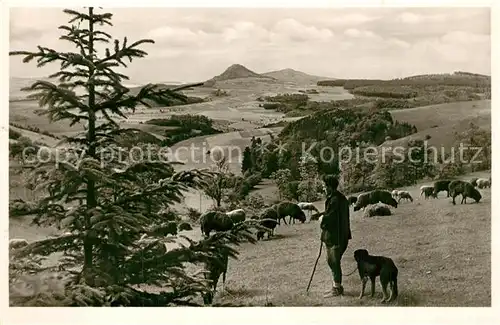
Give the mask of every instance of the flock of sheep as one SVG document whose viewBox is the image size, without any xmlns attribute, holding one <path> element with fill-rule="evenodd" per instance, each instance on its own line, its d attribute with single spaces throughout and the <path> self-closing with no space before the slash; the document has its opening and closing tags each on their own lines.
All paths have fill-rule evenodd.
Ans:
<svg viewBox="0 0 500 325">
<path fill-rule="evenodd" d="M 403 200 L 414 202 L 413 198 L 408 191 L 400 190 L 375 190 L 354 196 L 348 196 L 349 204 L 354 206 L 354 211 L 367 210 L 364 216 L 382 216 L 391 214 L 389 207 L 397 208 L 399 203 Z M 466 198 L 472 198 L 478 203 L 482 197 L 478 189 L 491 188 L 491 176 L 489 179 L 475 178 L 468 182 L 460 180 L 440 180 L 431 185 L 425 185 L 420 188 L 420 196 L 424 195 L 424 199 L 437 198 L 439 193 L 443 191 L 447 191 L 447 197 L 452 197 L 452 203 L 455 204 L 455 197 L 462 195 L 461 203 L 466 203 Z M 268 228 L 268 238 L 274 235 L 274 230 L 282 218 L 286 225 L 286 216 L 290 217 L 289 222 L 292 223 L 296 219 L 304 223 L 306 219 L 304 211 L 316 211 L 315 215 L 311 216 L 310 220 L 317 220 L 323 216 L 312 203 L 294 203 L 286 201 L 274 205 L 266 209 L 258 216 L 252 216 L 251 219 L 260 220 L 260 225 Z M 200 223 L 202 233 L 207 236 L 213 231 L 226 231 L 231 229 L 235 223 L 244 221 L 246 217 L 243 209 L 238 209 L 227 213 L 210 211 L 201 216 Z M 212 265 L 207 265 L 209 277 L 213 282 L 213 292 L 205 303 L 210 304 L 216 289 L 218 280 L 221 274 L 223 275 L 223 286 L 225 281 L 228 259 L 226 255 L 223 265 L 216 266 Z M 257 240 L 263 239 L 264 231 L 257 231 Z"/>
<path fill-rule="evenodd" d="M 433 186 L 421 186 L 421 196 L 424 195 L 425 199 L 430 197 L 437 198 L 438 193 L 442 191 L 447 191 L 447 197 L 452 197 L 452 203 L 456 205 L 455 199 L 458 195 L 462 196 L 461 204 L 466 202 L 466 198 L 472 198 L 478 203 L 482 197 L 480 193 L 477 189 L 490 188 L 491 186 L 491 176 L 489 179 L 481 178 L 472 178 L 469 182 L 460 180 L 443 180 L 435 182 Z"/>
<path fill-rule="evenodd" d="M 257 220 L 261 226 L 267 228 L 268 238 L 273 236 L 275 227 L 281 224 L 281 219 L 287 225 L 286 217 L 289 217 L 289 223 L 295 223 L 295 219 L 303 223 L 307 220 L 305 211 L 312 211 L 319 212 L 317 208 L 311 203 L 305 202 L 296 203 L 285 201 L 276 204 L 266 209 L 258 215 L 249 217 L 250 219 Z M 237 209 L 229 212 L 209 211 L 204 213 L 200 218 L 200 226 L 202 235 L 209 236 L 212 231 L 228 231 L 237 223 L 245 221 L 247 216 L 243 209 Z M 265 231 L 257 231 L 257 240 L 264 238 Z"/>
<path fill-rule="evenodd" d="M 267 231 L 259 229 L 256 234 L 257 240 L 263 239 L 266 232 L 269 238 L 274 235 L 274 229 L 281 224 L 281 219 L 287 225 L 286 217 L 289 217 L 289 223 L 295 223 L 295 219 L 303 223 L 307 220 L 305 211 L 310 212 L 315 211 L 316 218 L 312 214 L 310 220 L 317 220 L 320 214 L 317 208 L 312 203 L 306 202 L 293 203 L 288 201 L 283 201 L 263 210 L 259 215 L 250 216 L 250 219 L 256 220 L 260 226 L 267 228 Z M 243 209 L 237 209 L 229 212 L 209 211 L 204 213 L 200 218 L 200 225 L 201 231 L 204 236 L 209 236 L 212 231 L 226 231 L 230 230 L 237 224 L 246 220 L 247 215 Z M 203 299 L 205 304 L 211 304 L 216 291 L 219 278 L 222 274 L 222 278 L 223 292 L 228 265 L 228 255 L 224 250 L 219 252 L 220 257 L 219 262 L 207 262 L 206 267 L 207 271 L 204 277 L 212 282 L 212 291 L 204 295 Z"/>
<path fill-rule="evenodd" d="M 306 213 L 315 212 L 309 220 L 317 220 L 323 216 L 312 203 L 306 202 L 295 203 L 284 201 L 265 209 L 258 215 L 250 216 L 250 219 L 256 220 L 261 226 L 267 228 L 268 231 L 258 230 L 256 236 L 258 240 L 263 239 L 266 232 L 269 238 L 274 235 L 274 229 L 281 224 L 281 219 L 286 224 L 286 217 L 289 217 L 289 224 L 298 220 L 303 223 L 307 220 Z M 368 216 L 382 216 L 391 214 L 389 207 L 397 208 L 402 199 L 413 202 L 413 198 L 408 191 L 395 190 L 391 191 L 385 190 L 374 190 L 355 196 L 348 196 L 349 204 L 354 206 L 354 211 L 365 210 L 368 206 Z M 431 185 L 425 185 L 420 188 L 420 196 L 436 198 L 441 191 L 447 191 L 447 197 L 452 197 L 452 203 L 456 204 L 455 199 L 458 195 L 462 196 L 461 204 L 466 202 L 467 197 L 479 202 L 482 196 L 477 189 L 491 188 L 491 176 L 489 179 L 475 178 L 468 182 L 460 180 L 440 180 Z M 229 231 L 237 224 L 246 220 L 247 215 L 244 209 L 237 209 L 229 212 L 213 211 L 206 212 L 200 216 L 200 226 L 203 236 L 209 236 L 212 231 Z M 214 296 L 219 278 L 223 275 L 223 286 L 224 286 L 228 265 L 228 253 L 221 250 L 219 262 L 207 262 L 205 277 L 212 282 L 212 292 L 208 293 L 203 297 L 205 304 L 211 304 Z M 17 249 L 29 245 L 25 239 L 9 239 L 9 249 Z"/>
<path fill-rule="evenodd" d="M 491 187 L 491 176 L 489 179 L 481 178 L 474 178 L 468 182 L 460 180 L 441 180 L 437 181 L 432 185 L 425 185 L 420 187 L 420 196 L 424 196 L 425 199 L 431 198 L 437 198 L 439 193 L 443 191 L 447 191 L 447 197 L 451 197 L 454 205 L 456 205 L 455 198 L 460 195 L 462 196 L 461 204 L 466 202 L 466 198 L 471 198 L 478 202 L 483 198 L 477 188 L 482 189 Z M 369 192 L 363 193 L 357 196 L 350 196 L 348 199 L 351 205 L 354 205 L 354 212 L 373 205 L 373 208 L 383 212 L 379 214 L 371 212 L 370 216 L 377 215 L 388 215 L 385 211 L 389 208 L 381 209 L 379 203 L 396 208 L 402 199 L 413 202 L 413 198 L 408 191 L 400 190 L 394 190 L 390 192 L 387 190 L 374 190 Z"/>
</svg>

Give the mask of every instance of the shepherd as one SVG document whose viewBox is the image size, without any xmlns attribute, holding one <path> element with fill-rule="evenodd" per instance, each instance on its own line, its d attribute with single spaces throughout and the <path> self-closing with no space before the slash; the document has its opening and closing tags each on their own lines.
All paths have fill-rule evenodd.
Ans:
<svg viewBox="0 0 500 325">
<path fill-rule="evenodd" d="M 339 179 L 332 175 L 326 175 L 323 180 L 325 184 L 327 192 L 327 198 L 325 204 L 325 211 L 321 223 L 321 244 L 318 256 L 317 262 L 321 254 L 321 247 L 324 242 L 327 253 L 327 262 L 333 277 L 333 288 L 324 295 L 325 298 L 339 296 L 343 295 L 341 260 L 343 255 L 347 248 L 349 239 L 352 239 L 350 226 L 349 211 L 349 202 L 344 194 L 338 191 Z M 308 287 L 309 288 L 315 269 L 315 264 Z"/>
</svg>

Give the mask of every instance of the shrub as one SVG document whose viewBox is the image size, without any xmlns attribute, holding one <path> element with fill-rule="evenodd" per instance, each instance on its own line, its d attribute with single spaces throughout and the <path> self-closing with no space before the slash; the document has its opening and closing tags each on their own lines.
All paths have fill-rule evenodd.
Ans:
<svg viewBox="0 0 500 325">
<path fill-rule="evenodd" d="M 33 143 L 30 138 L 25 136 L 22 136 L 17 139 L 19 143 L 23 144 L 24 145 L 32 145 Z"/>
<path fill-rule="evenodd" d="M 21 137 L 22 135 L 21 133 L 17 131 L 10 128 L 9 129 L 9 139 L 13 139 L 15 140 Z"/>
<path fill-rule="evenodd" d="M 221 89 L 217 89 L 213 91 L 212 92 L 211 94 L 216 97 L 220 97 L 229 96 L 229 93 L 226 91 Z"/>
<path fill-rule="evenodd" d="M 262 179 L 262 175 L 259 173 L 254 173 L 245 179 L 249 184 L 252 188 L 259 184 L 260 183 Z"/>
<path fill-rule="evenodd" d="M 267 110 L 272 109 L 277 110 L 283 106 L 279 103 L 265 103 L 261 106 L 265 109 L 269 109 Z"/>
<path fill-rule="evenodd" d="M 246 204 L 250 207 L 254 209 L 261 209 L 265 207 L 266 206 L 265 203 L 263 196 L 259 193 L 253 193 L 249 195 L 246 200 Z"/>
<path fill-rule="evenodd" d="M 209 118 L 203 115 L 196 115 L 186 114 L 184 115 L 173 115 L 167 119 L 156 119 L 148 120 L 145 124 L 151 124 L 161 126 L 166 126 L 179 127 L 185 129 L 212 130 L 213 121 Z"/>
<path fill-rule="evenodd" d="M 35 204 L 33 203 L 27 202 L 21 199 L 14 199 L 16 200 L 12 200 L 9 204 L 9 217 L 14 217 L 32 214 L 36 213 L 37 209 Z"/>
</svg>

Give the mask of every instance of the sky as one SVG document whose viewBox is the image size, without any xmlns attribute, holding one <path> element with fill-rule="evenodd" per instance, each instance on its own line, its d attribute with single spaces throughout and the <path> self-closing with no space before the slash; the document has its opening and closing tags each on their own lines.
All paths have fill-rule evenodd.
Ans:
<svg viewBox="0 0 500 325">
<path fill-rule="evenodd" d="M 126 71 L 133 83 L 160 82 L 190 82 L 206 80 L 221 73 L 232 64 L 241 64 L 258 73 L 289 68 L 320 76 L 335 78 L 375 78 L 388 79 L 428 73 L 447 73 L 459 70 L 490 75 L 490 10 L 486 8 L 373 8 L 330 8 L 291 9 L 217 8 L 112 8 L 96 9 L 99 13 L 103 10 L 113 13 L 113 27 L 98 27 L 120 39 L 127 35 L 129 42 L 145 38 L 155 39 L 155 43 L 142 46 L 149 54 L 146 58 L 134 60 Z M 69 16 L 63 13 L 61 8 L 34 8 L 25 7 L 10 9 L 10 50 L 36 50 L 36 44 L 63 51 L 73 50 L 73 44 L 58 39 L 61 34 L 57 27 L 67 23 Z M 57 70 L 57 65 L 37 69 L 35 63 L 22 63 L 21 57 L 11 56 L 10 61 L 10 75 L 14 77 L 43 77 Z"/>
</svg>

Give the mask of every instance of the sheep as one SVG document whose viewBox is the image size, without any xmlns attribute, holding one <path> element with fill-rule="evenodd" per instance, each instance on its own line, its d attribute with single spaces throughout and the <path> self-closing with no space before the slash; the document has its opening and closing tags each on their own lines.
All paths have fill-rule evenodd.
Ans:
<svg viewBox="0 0 500 325">
<path fill-rule="evenodd" d="M 420 196 L 422 196 L 424 194 L 425 199 L 429 198 L 427 197 L 432 197 L 436 198 L 436 196 L 434 194 L 434 187 L 432 186 L 430 186 L 426 185 L 428 186 L 423 186 L 419 189 L 421 189 L 421 193 Z"/>
<path fill-rule="evenodd" d="M 296 221 L 293 219 L 297 219 L 304 223 L 307 219 L 305 214 L 303 210 L 296 204 L 288 201 L 284 201 L 274 205 L 271 207 L 277 211 L 278 216 L 277 220 L 279 225 L 282 218 L 285 224 L 287 224 L 285 218 L 290 215 L 290 223 Z"/>
<path fill-rule="evenodd" d="M 474 199 L 478 204 L 482 197 L 478 190 L 474 186 L 468 182 L 463 181 L 459 180 L 455 180 L 449 183 L 449 189 L 450 195 L 452 198 L 452 202 L 455 206 L 455 197 L 461 194 L 462 196 L 461 204 L 466 203 L 466 198 L 469 197 Z"/>
<path fill-rule="evenodd" d="M 399 198 L 399 190 L 393 190 L 391 193 L 391 195 L 394 199 Z"/>
<path fill-rule="evenodd" d="M 448 192 L 447 193 L 447 197 L 450 197 L 449 186 L 449 185 L 451 182 L 451 180 L 441 180 L 434 182 L 434 190 L 433 194 L 437 199 L 439 192 L 444 191 Z"/>
<path fill-rule="evenodd" d="M 350 196 L 348 197 L 349 205 L 353 205 L 356 204 L 357 200 L 357 197 L 355 196 Z"/>
<path fill-rule="evenodd" d="M 268 238 L 269 240 L 270 236 L 274 235 L 274 230 L 276 227 L 278 223 L 278 212 L 275 205 L 272 207 L 268 208 L 259 216 L 254 218 L 260 220 L 260 225 L 269 229 L 268 234 Z M 257 239 L 258 240 L 263 239 L 265 231 L 259 230 L 256 235 Z"/>
<path fill-rule="evenodd" d="M 370 204 L 375 204 L 381 202 L 392 206 L 395 208 L 397 208 L 398 203 L 392 196 L 391 192 L 384 190 L 375 190 L 365 193 L 359 194 L 357 202 L 354 207 L 354 211 L 359 211 L 362 207 L 363 209 Z"/>
<path fill-rule="evenodd" d="M 246 214 L 244 210 L 245 209 L 236 209 L 229 212 L 226 212 L 226 215 L 230 217 L 233 221 L 235 223 L 237 223 L 242 222 L 246 220 Z"/>
<path fill-rule="evenodd" d="M 413 202 L 413 198 L 412 197 L 408 191 L 399 191 L 398 196 L 399 194 L 398 204 L 402 199 L 411 200 L 409 201 Z"/>
<path fill-rule="evenodd" d="M 308 211 L 308 214 L 311 214 L 313 210 L 314 211 L 317 213 L 319 212 L 317 208 L 315 207 L 313 203 L 305 202 L 300 202 L 296 204 L 300 207 L 298 208 L 302 209 L 304 211 Z M 290 217 L 290 220 L 292 220 L 292 217 Z"/>
<path fill-rule="evenodd" d="M 433 188 L 433 186 L 429 185 L 422 185 L 420 188 L 421 192 L 421 196 L 424 191 L 424 189 L 431 188 Z"/>
<path fill-rule="evenodd" d="M 204 274 L 205 279 L 210 281 L 212 290 L 204 294 L 203 295 L 203 300 L 205 305 L 213 304 L 212 303 L 215 295 L 218 282 L 221 275 L 222 275 L 222 291 L 224 291 L 226 276 L 228 268 L 229 254 L 228 250 L 225 248 L 219 248 L 215 254 L 215 260 L 210 260 L 205 263 L 207 271 Z"/>
<path fill-rule="evenodd" d="M 18 249 L 26 246 L 29 244 L 27 240 L 25 239 L 20 239 L 14 238 L 9 240 L 9 249 Z"/>
<path fill-rule="evenodd" d="M 375 203 L 377 204 L 369 205 L 367 208 L 364 213 L 364 217 L 369 218 L 369 217 L 380 216 L 388 216 L 392 214 L 389 206 L 383 203 Z"/>
<path fill-rule="evenodd" d="M 234 225 L 233 220 L 226 214 L 222 212 L 216 211 L 209 211 L 205 213 L 200 217 L 200 223 L 201 231 L 205 236 L 209 236 L 211 231 L 226 231 L 231 230 Z"/>
<path fill-rule="evenodd" d="M 485 188 L 489 188 L 491 187 L 491 183 L 490 180 L 482 178 L 479 178 L 477 181 L 477 187 L 481 189 Z"/>
<path fill-rule="evenodd" d="M 303 210 L 311 211 L 315 211 L 318 212 L 318 210 L 314 205 L 313 203 L 307 202 L 300 202 L 296 204 Z"/>
<path fill-rule="evenodd" d="M 193 229 L 191 225 L 190 224 L 186 222 L 183 222 L 178 225 L 178 231 L 192 230 Z"/>
<path fill-rule="evenodd" d="M 477 187 L 477 180 L 480 178 L 475 177 L 471 179 L 470 182 L 474 187 Z"/>
</svg>

